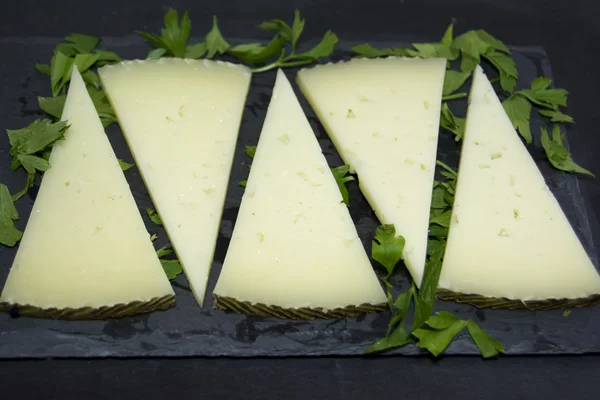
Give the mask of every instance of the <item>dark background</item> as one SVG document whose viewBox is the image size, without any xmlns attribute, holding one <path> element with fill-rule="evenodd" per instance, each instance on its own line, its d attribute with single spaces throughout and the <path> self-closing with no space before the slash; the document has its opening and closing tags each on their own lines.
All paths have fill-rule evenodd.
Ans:
<svg viewBox="0 0 600 400">
<path fill-rule="evenodd" d="M 42 36 L 59 38 L 74 31 L 104 37 L 130 36 L 137 29 L 156 31 L 168 6 L 189 11 L 197 34 L 203 34 L 213 13 L 219 16 L 221 30 L 230 38 L 243 37 L 257 22 L 273 18 L 290 19 L 294 8 L 299 7 L 307 21 L 304 39 L 315 38 L 329 28 L 346 40 L 390 39 L 400 34 L 405 38 L 426 41 L 438 40 L 449 22 L 454 20 L 457 31 L 480 28 L 488 30 L 509 45 L 543 45 L 550 58 L 556 85 L 570 90 L 568 111 L 578 123 L 569 131 L 571 147 L 575 160 L 595 173 L 600 173 L 600 162 L 594 154 L 600 143 L 597 128 L 600 124 L 600 97 L 595 95 L 600 86 L 600 72 L 594 62 L 600 49 L 600 3 L 593 0 L 432 0 L 428 1 L 408 0 L 382 1 L 331 0 L 279 1 L 275 0 L 205 1 L 172 1 L 167 3 L 151 0 L 138 4 L 119 0 L 78 1 L 74 0 L 50 1 L 21 0 L 3 3 L 0 15 L 0 38 Z M 234 359 L 180 359 L 0 361 L 0 389 L 2 396 L 14 393 L 26 399 L 35 394 L 48 398 L 148 398 L 174 396 L 202 398 L 320 398 L 337 399 L 377 397 L 412 398 L 555 398 L 598 397 L 595 380 L 600 364 L 600 356 L 562 357 L 505 357 L 487 362 L 475 357 L 446 358 L 436 361 L 426 358 L 400 357 L 369 359 L 356 358 Z M 581 179 L 582 190 L 596 213 L 600 204 L 600 185 L 593 179 Z M 10 63 L 10 54 L 1 54 L 2 63 Z"/>
</svg>

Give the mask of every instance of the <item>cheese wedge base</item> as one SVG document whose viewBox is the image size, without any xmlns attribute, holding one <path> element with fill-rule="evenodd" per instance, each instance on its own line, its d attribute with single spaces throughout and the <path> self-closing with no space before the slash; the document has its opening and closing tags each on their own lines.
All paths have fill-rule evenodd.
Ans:
<svg viewBox="0 0 600 400">
<path fill-rule="evenodd" d="M 536 300 L 524 301 L 514 299 L 493 297 L 488 297 L 476 294 L 464 294 L 445 289 L 438 289 L 436 293 L 438 299 L 443 300 L 467 304 L 480 308 L 539 311 L 591 306 L 590 305 L 600 304 L 600 295 L 592 295 L 581 298 L 570 299 L 566 298 L 558 299 Z"/>
<path fill-rule="evenodd" d="M 342 158 L 358 175 L 360 189 L 382 224 L 394 224 L 397 233 L 405 237 L 404 261 L 416 284 L 420 286 L 425 266 L 431 196 L 435 170 L 441 103 L 446 60 L 437 58 L 426 59 L 389 57 L 376 59 L 354 59 L 345 62 L 331 63 L 303 69 L 297 74 L 297 83 L 321 122 Z"/>
<path fill-rule="evenodd" d="M 364 304 L 357 306 L 349 306 L 332 309 L 327 309 L 320 307 L 313 308 L 309 307 L 289 308 L 246 301 L 241 301 L 231 297 L 220 296 L 215 294 L 213 296 L 213 304 L 215 308 L 234 311 L 240 314 L 252 315 L 264 317 L 275 317 L 285 319 L 307 320 L 320 318 L 322 319 L 354 318 L 365 313 L 373 313 L 383 311 L 388 307 L 385 303 L 377 304 Z"/>
<path fill-rule="evenodd" d="M 245 66 L 220 61 L 162 58 L 158 60 L 128 61 L 99 68 L 99 74 L 142 177 L 184 271 L 197 302 L 202 306 L 217 239 L 242 114 L 251 79 L 251 71 Z"/>
<path fill-rule="evenodd" d="M 441 298 L 465 302 L 481 307 L 504 308 L 547 309 L 582 306 L 600 302 L 600 277 L 572 227 L 537 166 L 506 114 L 492 86 L 479 66 L 474 73 L 458 175 L 456 194 L 438 290 Z"/>
<path fill-rule="evenodd" d="M 283 72 L 279 71 L 258 144 L 224 264 L 214 292 L 214 306 L 248 314 L 303 319 L 355 316 L 363 312 L 380 310 L 384 308 L 386 297 L 363 246 L 337 184 L 307 119 L 289 82 Z"/>
<path fill-rule="evenodd" d="M 0 309 L 14 314 L 57 319 L 103 319 L 143 313 L 168 308 L 174 304 L 174 292 L 163 270 L 130 189 L 78 70 L 74 68 L 62 118 L 70 124 L 64 139 L 54 145 L 50 158 L 51 168 L 45 173 L 21 242 L 0 299 Z"/>
<path fill-rule="evenodd" d="M 6 302 L 0 302 L 0 312 L 8 312 L 15 317 L 20 316 L 43 318 L 66 320 L 97 320 L 110 319 L 147 313 L 170 309 L 175 303 L 175 299 L 174 295 L 166 295 L 146 301 L 133 301 L 129 303 L 117 304 L 109 306 L 95 307 L 65 308 L 43 308 L 28 304 L 13 304 Z"/>
</svg>

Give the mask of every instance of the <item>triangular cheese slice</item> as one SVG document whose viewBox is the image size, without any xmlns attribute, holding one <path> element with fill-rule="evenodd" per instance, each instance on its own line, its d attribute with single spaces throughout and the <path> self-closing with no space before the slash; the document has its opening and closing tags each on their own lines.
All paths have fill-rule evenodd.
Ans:
<svg viewBox="0 0 600 400">
<path fill-rule="evenodd" d="M 382 224 L 395 224 L 396 232 L 406 239 L 404 260 L 415 282 L 419 285 L 423 275 L 426 253 L 431 197 L 435 168 L 442 94 L 446 59 L 420 59 L 386 58 L 382 59 L 354 59 L 348 62 L 323 65 L 299 71 L 298 83 L 343 158 L 358 174 L 360 187 Z"/>
<path fill-rule="evenodd" d="M 471 91 L 452 218 L 439 287 L 455 292 L 455 297 L 461 299 L 461 294 L 478 296 L 462 296 L 464 301 L 474 301 L 486 306 L 486 301 L 478 297 L 505 298 L 504 305 L 513 307 L 523 303 L 557 299 L 580 299 L 600 294 L 600 278 L 593 265 L 531 156 L 513 127 L 490 83 L 479 66 L 475 72 Z M 503 301 L 493 300 L 491 304 L 502 307 Z"/>
<path fill-rule="evenodd" d="M 354 315 L 360 312 L 380 309 L 386 298 L 364 249 L 338 187 L 314 134 L 284 73 L 279 70 L 276 82 L 229 247 L 218 283 L 214 291 L 216 306 L 254 314 L 301 318 Z"/>
<path fill-rule="evenodd" d="M 77 68 L 73 68 L 72 78 L 62 118 L 70 124 L 64 139 L 54 145 L 49 161 L 52 167 L 45 173 L 14 262 L 0 300 L 5 306 L 18 305 L 20 314 L 58 318 L 78 319 L 114 317 L 139 313 L 168 307 L 174 303 L 174 293 L 158 259 L 133 196 Z"/>
<path fill-rule="evenodd" d="M 130 61 L 101 68 L 99 74 L 136 162 L 177 255 L 183 267 L 197 301 L 202 305 L 212 261 L 226 195 L 232 162 L 246 96 L 249 88 L 251 73 L 247 67 L 218 61 L 161 58 L 160 60 Z"/>
</svg>

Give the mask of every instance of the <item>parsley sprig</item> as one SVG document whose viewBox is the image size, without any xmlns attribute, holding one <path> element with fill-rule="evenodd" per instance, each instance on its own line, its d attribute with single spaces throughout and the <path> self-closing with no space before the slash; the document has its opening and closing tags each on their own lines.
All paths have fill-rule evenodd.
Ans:
<svg viewBox="0 0 600 400">
<path fill-rule="evenodd" d="M 442 311 L 433 315 L 436 293 L 440 275 L 453 202 L 456 188 L 457 172 L 438 160 L 437 165 L 442 168 L 441 174 L 446 180 L 434 182 L 432 197 L 429 238 L 427 251 L 428 257 L 420 290 L 413 282 L 408 290 L 393 300 L 389 278 L 401 259 L 405 242 L 403 236 L 396 236 L 394 225 L 383 225 L 377 228 L 372 250 L 372 258 L 385 267 L 387 274 L 381 278 L 386 288 L 388 301 L 392 314 L 385 337 L 375 343 L 365 350 L 366 354 L 381 352 L 416 342 L 417 346 L 427 350 L 437 357 L 443 352 L 460 332 L 466 327 L 484 358 L 494 357 L 504 351 L 503 346 L 491 337 L 473 321 L 460 319 L 450 313 Z M 407 330 L 407 320 L 411 309 L 414 309 L 412 325 Z"/>
<path fill-rule="evenodd" d="M 252 72 L 256 73 L 265 72 L 273 69 L 308 65 L 320 59 L 331 55 L 338 41 L 337 37 L 332 31 L 327 31 L 321 41 L 310 50 L 302 52 L 297 52 L 298 45 L 305 23 L 298 10 L 295 11 L 293 22 L 291 26 L 283 20 L 277 19 L 261 23 L 258 27 L 265 31 L 275 32 L 274 36 L 267 45 L 256 42 L 240 44 L 233 46 L 224 38 L 217 24 L 217 17 L 213 15 L 213 23 L 212 28 L 206 35 L 203 41 L 188 46 L 191 30 L 191 21 L 186 11 L 180 19 L 177 11 L 170 8 L 164 18 L 164 25 L 160 35 L 151 33 L 138 31 L 137 33 L 156 48 L 147 55 L 151 60 L 165 56 L 196 59 L 201 58 L 213 59 L 217 56 L 228 55 L 255 67 Z"/>
</svg>

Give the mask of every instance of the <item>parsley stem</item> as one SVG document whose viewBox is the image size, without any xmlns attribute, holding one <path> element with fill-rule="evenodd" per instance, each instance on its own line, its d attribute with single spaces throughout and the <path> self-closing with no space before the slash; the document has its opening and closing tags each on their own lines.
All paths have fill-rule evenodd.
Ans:
<svg viewBox="0 0 600 400">
<path fill-rule="evenodd" d="M 437 165 L 443 168 L 455 176 L 457 176 L 457 171 L 454 170 L 446 164 L 438 160 L 436 160 L 436 165 Z"/>
<path fill-rule="evenodd" d="M 444 96 L 442 98 L 443 101 L 449 101 L 463 98 L 467 97 L 467 93 L 463 92 L 459 93 L 451 94 L 450 95 Z"/>
<path fill-rule="evenodd" d="M 288 62 L 286 57 L 283 61 L 279 60 L 270 64 L 266 65 L 262 67 L 252 69 L 252 73 L 260 73 L 268 71 L 277 68 L 291 67 L 304 65 L 309 64 L 313 61 L 311 60 L 302 60 L 298 61 Z"/>
</svg>

